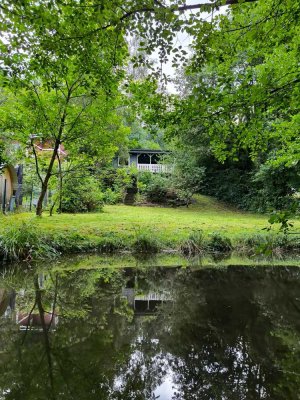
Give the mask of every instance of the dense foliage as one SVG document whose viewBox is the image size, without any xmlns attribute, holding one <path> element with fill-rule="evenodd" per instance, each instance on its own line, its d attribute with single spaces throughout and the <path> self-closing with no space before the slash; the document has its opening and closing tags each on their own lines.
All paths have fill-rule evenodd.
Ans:
<svg viewBox="0 0 300 400">
<path fill-rule="evenodd" d="M 81 163 L 92 164 L 96 161 L 111 158 L 128 132 L 116 110 L 120 105 L 121 100 L 118 90 L 119 84 L 124 75 L 122 68 L 126 60 L 127 50 L 124 38 L 115 30 L 99 30 L 91 36 L 87 36 L 88 31 L 95 29 L 102 17 L 106 20 L 105 14 L 91 8 L 77 8 L 77 1 L 64 6 L 60 1 L 38 2 L 16 2 L 4 1 L 1 6 L 1 28 L 6 38 L 1 40 L 1 64 L 2 68 L 1 81 L 4 100 L 1 105 L 0 110 L 2 125 L 1 130 L 3 135 L 17 141 L 23 145 L 23 149 L 30 147 L 31 153 L 35 160 L 36 170 L 40 185 L 40 194 L 37 204 L 37 214 L 41 216 L 44 199 L 61 157 L 61 149 L 65 151 L 72 160 L 79 158 Z M 43 156 L 40 147 L 48 149 L 48 160 Z M 78 24 L 74 23 L 75 14 Z M 69 38 L 76 36 L 76 40 Z"/>
<path fill-rule="evenodd" d="M 79 4 L 77 0 L 16 1 L 3 0 L 0 9 L 2 36 L 0 40 L 1 54 L 1 100 L 0 105 L 1 135 L 20 142 L 34 157 L 37 176 L 41 190 L 37 205 L 37 214 L 41 215 L 46 193 L 55 177 L 60 175 L 61 147 L 65 148 L 70 157 L 90 166 L 110 160 L 117 148 L 126 156 L 128 146 L 164 147 L 166 139 L 162 137 L 162 127 L 175 148 L 179 147 L 186 157 L 175 165 L 172 186 L 178 198 L 188 204 L 194 192 L 201 191 L 238 205 L 243 208 L 263 211 L 290 206 L 297 197 L 300 185 L 299 170 L 300 149 L 299 136 L 299 99 L 300 81 L 299 58 L 299 25 L 300 1 L 258 0 L 223 0 L 188 6 L 183 0 L 141 1 L 102 0 L 99 4 Z M 179 95 L 164 96 L 164 83 L 156 84 L 155 77 L 165 78 L 158 67 L 170 57 L 174 67 L 184 64 L 184 71 L 178 76 Z M 137 49 L 130 62 L 130 68 L 145 66 L 154 73 L 152 78 L 145 79 L 145 74 L 124 73 L 129 64 L 128 33 L 137 39 Z M 183 30 L 191 36 L 193 53 L 188 61 L 188 52 L 173 39 Z M 147 128 L 123 109 L 135 101 L 148 124 Z M 42 158 L 36 150 L 37 141 L 52 147 L 48 159 Z M 110 188 L 107 192 L 107 202 L 115 202 L 122 198 L 121 189 Z M 149 57 L 154 51 L 159 61 L 157 71 Z M 148 132 L 154 130 L 155 125 L 159 126 L 156 142 Z M 231 6 L 222 8 L 223 12 L 213 12 L 226 4 Z M 208 19 L 203 11 L 213 13 Z M 193 8 L 193 13 L 184 13 Z"/>
<path fill-rule="evenodd" d="M 176 145 L 184 148 L 186 154 L 198 159 L 198 167 L 205 167 L 206 173 L 201 190 L 247 209 L 265 211 L 271 208 L 280 208 L 288 206 L 293 202 L 300 186 L 299 154 L 299 100 L 300 80 L 299 57 L 299 22 L 300 2 L 268 0 L 242 4 L 227 9 L 225 13 L 219 13 L 210 21 L 198 20 L 188 31 L 193 37 L 193 53 L 188 66 L 178 77 L 179 95 L 166 96 L 167 106 L 158 118 L 158 108 L 155 108 L 153 118 L 166 128 L 166 132 Z"/>
<path fill-rule="evenodd" d="M 92 175 L 84 174 L 71 174 L 65 182 L 62 188 L 61 199 L 61 205 L 60 212 L 76 213 L 85 212 L 100 211 L 103 205 L 103 195 L 100 190 L 99 183 Z"/>
</svg>

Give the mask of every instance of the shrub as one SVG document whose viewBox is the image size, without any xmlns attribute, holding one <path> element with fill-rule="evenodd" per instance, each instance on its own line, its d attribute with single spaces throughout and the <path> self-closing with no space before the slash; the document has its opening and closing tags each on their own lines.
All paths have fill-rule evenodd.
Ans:
<svg viewBox="0 0 300 400">
<path fill-rule="evenodd" d="M 199 230 L 194 230 L 196 231 L 192 231 L 187 239 L 181 243 L 180 248 L 181 253 L 185 255 L 185 256 L 192 257 L 196 255 L 202 254 L 205 250 L 206 247 L 204 237 L 203 231 Z"/>
<path fill-rule="evenodd" d="M 195 193 L 199 192 L 202 186 L 202 182 L 204 178 L 205 172 L 205 168 L 198 165 L 198 161 L 196 155 L 192 152 L 190 152 L 188 158 L 185 150 L 177 150 L 173 162 L 173 172 L 171 176 L 172 181 L 178 198 L 187 206 L 191 203 L 192 197 Z"/>
<path fill-rule="evenodd" d="M 245 236 L 239 239 L 237 244 L 237 248 L 238 252 L 249 255 L 264 255 L 269 256 L 274 255 L 278 256 L 287 251 L 291 252 L 294 251 L 298 251 L 300 248 L 300 240 L 299 236 L 291 236 L 281 233 L 272 233 L 264 234 L 260 233 L 249 236 Z"/>
<path fill-rule="evenodd" d="M 167 194 L 170 187 L 170 184 L 167 178 L 160 175 L 153 175 L 153 177 L 149 183 L 148 184 L 145 190 L 147 200 L 156 203 L 164 203 L 166 200 Z"/>
<path fill-rule="evenodd" d="M 174 187 L 170 178 L 166 176 L 157 174 L 153 174 L 149 182 L 145 186 L 143 190 L 145 194 L 147 201 L 154 203 L 176 206 L 185 204 L 180 198 L 178 191 Z"/>
<path fill-rule="evenodd" d="M 139 171 L 138 174 L 138 183 L 137 183 L 139 191 L 142 194 L 146 193 L 147 189 L 149 185 L 152 181 L 154 177 L 153 173 L 152 173 L 149 171 Z"/>
<path fill-rule="evenodd" d="M 206 172 L 203 183 L 202 194 L 210 195 L 222 201 L 235 205 L 240 208 L 258 212 L 269 212 L 275 209 L 286 209 L 290 208 L 293 201 L 294 188 L 299 188 L 299 164 L 287 168 L 285 165 L 275 165 L 272 163 L 266 163 L 256 167 L 244 153 L 239 160 L 232 162 L 228 160 L 223 164 L 217 162 L 214 158 L 208 157 L 203 160 L 201 165 L 206 166 Z"/>
<path fill-rule="evenodd" d="M 103 195 L 100 190 L 99 185 L 96 179 L 92 176 L 82 176 L 72 175 L 67 178 L 63 186 L 62 195 L 62 201 L 61 212 L 67 212 L 72 213 L 85 212 L 100 211 L 103 206 Z"/>
<path fill-rule="evenodd" d="M 111 168 L 99 169 L 97 172 L 100 183 L 103 193 L 103 200 L 105 204 L 116 204 L 120 202 L 124 201 L 126 194 L 133 186 L 138 174 L 136 167 L 131 166 L 127 168 Z"/>
<path fill-rule="evenodd" d="M 50 242 L 42 233 L 35 224 L 23 222 L 21 225 L 11 227 L 6 230 L 4 235 L 0 238 L 0 252 L 3 258 L 11 261 L 30 260 L 50 258 L 54 258 L 58 254 L 55 248 Z"/>
<path fill-rule="evenodd" d="M 119 191 L 113 191 L 110 187 L 103 192 L 103 200 L 104 204 L 108 204 L 113 205 L 118 203 L 122 201 L 123 197 L 123 193 L 122 193 Z"/>
<path fill-rule="evenodd" d="M 228 237 L 222 235 L 222 234 L 215 232 L 213 232 L 210 236 L 209 240 L 208 241 L 208 249 L 212 252 L 229 252 L 232 250 L 232 246 L 231 241 Z"/>
<path fill-rule="evenodd" d="M 139 231 L 136 235 L 136 237 L 132 245 L 133 252 L 136 253 L 146 253 L 150 254 L 150 253 L 154 254 L 158 252 L 160 250 L 161 246 L 161 245 L 158 239 L 153 234 L 149 232 Z"/>
</svg>

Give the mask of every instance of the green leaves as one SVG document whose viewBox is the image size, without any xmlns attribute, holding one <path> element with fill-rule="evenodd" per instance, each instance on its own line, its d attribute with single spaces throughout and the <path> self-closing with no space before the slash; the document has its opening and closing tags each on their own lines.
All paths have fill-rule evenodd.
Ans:
<svg viewBox="0 0 300 400">
<path fill-rule="evenodd" d="M 271 228 L 274 224 L 278 224 L 280 225 L 279 230 L 286 234 L 291 232 L 289 231 L 293 228 L 294 224 L 291 220 L 291 219 L 295 217 L 296 214 L 299 209 L 299 204 L 296 202 L 294 202 L 291 207 L 287 210 L 275 211 L 271 214 L 268 220 L 268 221 L 270 225 L 266 230 L 271 230 Z"/>
<path fill-rule="evenodd" d="M 191 142 L 196 145 L 202 143 L 204 137 L 209 137 L 209 145 L 217 159 L 222 162 L 229 158 L 237 161 L 240 151 L 248 153 L 254 162 L 261 162 L 267 159 L 274 164 L 297 165 L 299 158 L 299 96 L 300 92 L 299 45 L 299 20 L 296 16 L 300 9 L 300 2 L 278 2 L 269 0 L 264 2 L 245 3 L 228 9 L 227 13 L 216 15 L 211 22 L 199 20 L 192 23 L 188 31 L 193 35 L 193 56 L 180 83 L 179 89 L 182 96 L 180 100 L 169 99 L 168 111 L 168 131 L 183 142 Z M 179 66 L 175 57 L 174 66 Z M 175 54 L 180 53 L 174 49 Z"/>
</svg>

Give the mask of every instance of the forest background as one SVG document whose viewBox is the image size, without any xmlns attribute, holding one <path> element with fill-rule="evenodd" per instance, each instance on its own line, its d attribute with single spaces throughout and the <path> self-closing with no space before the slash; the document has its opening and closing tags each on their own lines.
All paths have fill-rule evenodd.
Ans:
<svg viewBox="0 0 300 400">
<path fill-rule="evenodd" d="M 148 147 L 174 150 L 176 174 L 171 184 L 183 198 L 190 199 L 195 191 L 210 195 L 246 210 L 268 212 L 277 209 L 293 209 L 298 205 L 299 177 L 299 22 L 300 1 L 225 1 L 191 4 L 176 0 L 170 2 L 148 1 L 66 1 L 52 0 L 40 2 L 6 0 L 1 3 L 1 108 L 1 156 L 3 160 L 20 158 L 33 165 L 32 172 L 41 189 L 37 205 L 37 214 L 41 215 L 46 191 L 51 185 L 62 188 L 63 180 L 79 177 L 90 175 L 86 180 L 93 180 L 106 167 L 117 150 L 124 153 L 131 147 Z M 160 68 L 168 59 L 177 70 L 175 81 L 177 92 L 171 95 L 167 89 L 167 78 Z M 36 140 L 53 144 L 53 151 L 48 157 L 42 156 L 35 151 Z M 178 34 L 187 33 L 191 38 L 191 50 L 187 51 L 175 42 Z M 60 146 L 67 150 L 68 158 L 62 169 Z M 169 190 L 167 178 L 153 184 Z M 17 155 L 10 150 L 16 141 L 20 145 Z M 135 41 L 130 53 L 128 46 L 129 37 Z M 226 5 L 222 13 L 216 12 Z"/>
</svg>

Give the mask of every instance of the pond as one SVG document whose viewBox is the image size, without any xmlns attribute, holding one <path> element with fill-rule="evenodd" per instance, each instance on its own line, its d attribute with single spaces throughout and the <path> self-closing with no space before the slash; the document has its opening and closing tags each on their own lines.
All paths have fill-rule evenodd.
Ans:
<svg viewBox="0 0 300 400">
<path fill-rule="evenodd" d="M 170 267 L 124 268 L 103 267 L 83 269 L 58 267 L 50 269 L 6 269 L 0 281 L 0 399 L 26 400 L 63 399 L 148 400 L 195 399 L 219 400 L 284 399 L 300 399 L 300 268 L 296 266 L 239 266 L 190 268 Z"/>
</svg>

